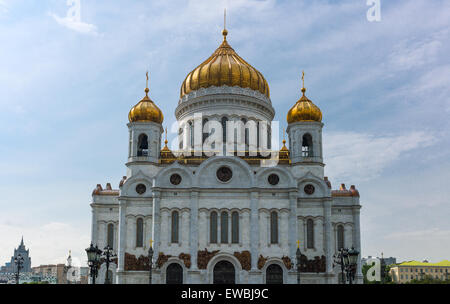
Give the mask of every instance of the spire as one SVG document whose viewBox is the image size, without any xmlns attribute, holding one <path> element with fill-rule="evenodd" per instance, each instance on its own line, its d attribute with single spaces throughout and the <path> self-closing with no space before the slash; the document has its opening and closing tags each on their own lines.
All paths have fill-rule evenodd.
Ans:
<svg viewBox="0 0 450 304">
<path fill-rule="evenodd" d="M 20 246 L 24 246 L 23 235 L 22 237 Z"/>
<path fill-rule="evenodd" d="M 226 7 L 224 10 L 224 28 L 222 32 L 222 34 L 224 37 L 224 41 L 226 41 L 226 37 L 228 33 L 227 29 L 226 28 Z"/>
</svg>

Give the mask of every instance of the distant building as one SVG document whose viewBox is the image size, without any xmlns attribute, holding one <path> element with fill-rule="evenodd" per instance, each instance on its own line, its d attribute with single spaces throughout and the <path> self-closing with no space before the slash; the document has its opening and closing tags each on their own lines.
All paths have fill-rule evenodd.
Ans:
<svg viewBox="0 0 450 304">
<path fill-rule="evenodd" d="M 433 263 L 413 261 L 405 262 L 392 266 L 390 270 L 390 274 L 394 282 L 399 283 L 405 283 L 415 279 L 418 280 L 425 279 L 426 277 L 430 277 L 434 279 L 442 280 L 446 280 L 450 279 L 450 261 L 445 260 L 438 263 Z"/>
<path fill-rule="evenodd" d="M 366 258 L 362 258 L 361 261 L 362 265 L 366 265 L 367 264 L 367 260 L 372 259 L 380 259 L 378 260 L 384 259 L 385 266 L 386 265 L 391 265 L 396 264 L 396 259 L 395 257 L 391 257 L 387 258 L 383 257 L 382 258 L 369 256 Z"/>
<path fill-rule="evenodd" d="M 20 255 L 23 259 L 23 263 L 20 272 L 24 273 L 28 273 L 32 271 L 31 268 L 31 259 L 29 256 L 29 248 L 28 250 L 26 249 L 23 240 L 23 236 L 20 244 L 18 248 L 14 250 L 14 255 L 11 257 L 11 261 L 5 264 L 6 265 L 0 268 L 0 273 L 16 273 L 17 271 L 17 267 L 15 263 L 15 258 L 16 258 Z"/>
<path fill-rule="evenodd" d="M 35 278 L 38 278 L 38 281 L 53 281 L 57 284 L 88 284 L 88 267 L 78 267 L 72 265 L 72 260 L 70 252 L 67 260 L 67 264 L 58 264 L 42 265 L 32 268 Z"/>
</svg>

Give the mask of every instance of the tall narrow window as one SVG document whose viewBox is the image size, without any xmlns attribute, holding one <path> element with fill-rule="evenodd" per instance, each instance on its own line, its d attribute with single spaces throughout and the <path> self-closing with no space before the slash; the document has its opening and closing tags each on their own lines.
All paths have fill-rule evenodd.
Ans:
<svg viewBox="0 0 450 304">
<path fill-rule="evenodd" d="M 235 212 L 232 213 L 232 243 L 239 243 L 239 213 L 235 211 Z"/>
<path fill-rule="evenodd" d="M 178 133 L 179 145 L 179 149 L 182 150 L 183 150 L 183 128 L 179 128 Z"/>
<path fill-rule="evenodd" d="M 307 222 L 307 248 L 314 248 L 314 223 L 312 219 L 308 219 Z"/>
<path fill-rule="evenodd" d="M 179 214 L 177 211 L 172 212 L 171 235 L 171 242 L 174 243 L 178 243 L 179 241 Z"/>
<path fill-rule="evenodd" d="M 193 122 L 191 121 L 189 121 L 189 139 L 190 147 L 188 147 L 192 150 L 194 146 L 194 131 Z"/>
<path fill-rule="evenodd" d="M 213 211 L 210 216 L 210 243 L 217 243 L 217 237 L 218 221 L 218 217 L 217 212 Z"/>
<path fill-rule="evenodd" d="M 143 220 L 142 218 L 138 218 L 136 222 L 136 247 L 143 247 Z"/>
<path fill-rule="evenodd" d="M 223 143 L 225 146 L 227 135 L 227 130 L 226 126 L 228 121 L 228 118 L 226 117 L 222 117 L 221 122 L 222 126 L 223 138 Z"/>
<path fill-rule="evenodd" d="M 114 224 L 110 223 L 107 227 L 107 246 L 111 247 L 109 248 L 114 248 Z"/>
<path fill-rule="evenodd" d="M 308 133 L 304 135 L 302 139 L 302 156 L 305 157 L 313 157 L 312 136 Z"/>
<path fill-rule="evenodd" d="M 137 156 L 148 156 L 148 138 L 146 134 L 140 134 L 138 138 L 138 147 Z"/>
<path fill-rule="evenodd" d="M 202 140 L 202 144 L 204 143 L 206 139 L 209 135 L 209 132 L 205 132 L 205 126 L 208 121 L 208 120 L 206 117 L 204 120 L 203 118 L 202 127 L 202 133 L 203 135 Z"/>
<path fill-rule="evenodd" d="M 228 213 L 224 211 L 221 214 L 221 243 L 225 244 L 228 243 Z"/>
<path fill-rule="evenodd" d="M 249 128 L 246 128 L 247 120 L 246 118 L 242 118 L 243 125 L 243 135 L 245 151 L 248 152 L 249 150 Z"/>
<path fill-rule="evenodd" d="M 342 248 L 344 248 L 344 227 L 341 225 L 340 224 L 337 228 L 337 240 L 338 250 Z"/>
<path fill-rule="evenodd" d="M 270 215 L 270 238 L 271 244 L 277 244 L 278 242 L 278 216 L 277 212 L 273 211 Z"/>
</svg>

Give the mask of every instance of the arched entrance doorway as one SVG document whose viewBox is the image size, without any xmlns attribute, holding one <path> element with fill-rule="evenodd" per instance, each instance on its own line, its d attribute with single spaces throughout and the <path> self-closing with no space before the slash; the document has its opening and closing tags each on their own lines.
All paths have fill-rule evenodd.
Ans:
<svg viewBox="0 0 450 304">
<path fill-rule="evenodd" d="M 220 261 L 215 265 L 213 273 L 213 283 L 216 284 L 235 284 L 235 269 L 232 263 L 231 263 L 227 261 Z"/>
<path fill-rule="evenodd" d="M 266 270 L 266 284 L 283 284 L 283 271 L 281 267 L 279 265 L 275 264 L 272 264 L 268 266 Z"/>
<path fill-rule="evenodd" d="M 173 263 L 169 265 L 166 270 L 166 284 L 182 284 L 183 282 L 183 271 L 182 267 L 178 264 L 177 263 Z"/>
</svg>

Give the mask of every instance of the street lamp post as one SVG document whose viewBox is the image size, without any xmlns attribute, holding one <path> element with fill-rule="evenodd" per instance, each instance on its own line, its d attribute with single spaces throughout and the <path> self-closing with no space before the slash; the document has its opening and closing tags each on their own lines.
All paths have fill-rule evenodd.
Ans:
<svg viewBox="0 0 450 304">
<path fill-rule="evenodd" d="M 102 251 L 97 247 L 97 245 L 94 247 L 92 243 L 91 243 L 89 248 L 85 249 L 88 257 L 88 265 L 90 269 L 90 275 L 92 279 L 92 284 L 95 284 L 95 280 L 98 274 L 98 270 L 100 263 L 100 259 Z"/>
<path fill-rule="evenodd" d="M 346 284 L 347 279 L 351 285 L 355 278 L 357 268 L 357 264 L 359 252 L 352 247 L 351 249 L 341 248 L 339 251 L 337 256 L 334 256 L 334 263 L 341 266 L 342 284 Z"/>
<path fill-rule="evenodd" d="M 149 284 L 152 284 L 152 272 L 153 260 L 153 256 L 154 252 L 152 246 L 153 241 L 151 239 L 150 242 L 150 247 L 148 252 L 149 260 Z"/>
<path fill-rule="evenodd" d="M 24 259 L 21 255 L 22 254 L 18 254 L 17 257 L 14 258 L 14 261 L 17 269 L 16 274 L 16 284 L 19 284 L 20 276 L 20 271 L 23 267 Z"/>
<path fill-rule="evenodd" d="M 116 256 L 116 254 L 114 254 L 113 250 L 108 244 L 104 249 L 103 253 L 103 257 L 105 258 L 106 265 L 106 269 L 105 284 L 110 284 L 112 278 L 109 278 L 109 266 L 110 264 Z"/>
<path fill-rule="evenodd" d="M 296 258 L 297 266 L 297 284 L 300 284 L 300 279 L 301 281 L 300 274 L 301 266 L 300 262 L 301 256 L 300 246 L 300 242 L 298 239 L 297 244 Z"/>
</svg>

